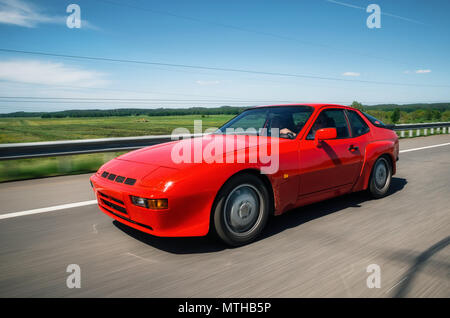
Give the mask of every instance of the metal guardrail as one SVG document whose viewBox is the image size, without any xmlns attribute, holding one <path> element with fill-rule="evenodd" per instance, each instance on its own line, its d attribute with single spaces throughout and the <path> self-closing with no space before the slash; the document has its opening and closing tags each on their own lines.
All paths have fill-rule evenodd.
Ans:
<svg viewBox="0 0 450 318">
<path fill-rule="evenodd" d="M 403 124 L 393 125 L 393 129 L 398 131 L 412 129 L 416 129 L 433 128 L 437 128 L 450 127 L 450 122 L 436 122 L 434 123 L 425 123 L 407 124 Z"/>
<path fill-rule="evenodd" d="M 133 150 L 153 145 L 169 142 L 174 140 L 171 135 L 161 135 L 157 136 L 146 136 L 130 137 L 110 138 L 75 140 L 25 143 L 20 143 L 0 144 L 0 160 L 20 159 L 44 157 L 48 157 L 83 154 L 108 152 L 119 151 Z M 201 136 L 201 134 L 195 135 L 177 135 L 178 138 L 189 138 Z"/>
<path fill-rule="evenodd" d="M 390 128 L 398 132 L 398 134 L 401 138 L 408 137 L 412 137 L 424 135 L 424 136 L 428 135 L 428 128 L 431 135 L 436 134 L 446 133 L 450 133 L 450 122 L 438 122 L 436 123 L 428 123 L 410 124 L 406 124 L 392 125 Z"/>
<path fill-rule="evenodd" d="M 83 154 L 108 152 L 132 150 L 175 140 L 171 135 L 161 135 L 159 136 L 151 136 L 129 137 L 76 140 L 44 142 L 0 144 L 0 160 L 22 159 L 31 158 L 48 157 Z M 424 130 L 423 134 L 426 135 L 429 128 L 432 135 L 435 129 L 441 133 L 450 133 L 450 122 L 443 122 L 441 123 L 432 123 L 395 125 L 389 126 L 389 128 L 400 132 L 400 136 L 405 138 L 405 133 L 409 131 L 409 137 L 420 135 L 422 130 Z M 195 135 L 178 135 L 177 138 L 189 138 L 201 136 L 201 134 Z"/>
</svg>

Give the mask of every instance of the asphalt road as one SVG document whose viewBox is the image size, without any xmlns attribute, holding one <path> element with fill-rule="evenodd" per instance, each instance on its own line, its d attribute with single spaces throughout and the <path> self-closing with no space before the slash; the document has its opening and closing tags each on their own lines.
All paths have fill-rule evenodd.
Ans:
<svg viewBox="0 0 450 318">
<path fill-rule="evenodd" d="M 261 239 L 254 243 L 240 248 L 229 248 L 208 238 L 156 238 L 117 223 L 99 211 L 95 204 L 45 213 L 0 219 L 0 297 L 450 297 L 450 145 L 401 153 L 397 174 L 394 178 L 389 196 L 379 200 L 369 200 L 364 194 L 352 194 L 294 210 L 271 220 Z M 95 199 L 88 183 L 89 174 L 0 184 L 0 216 L 9 213 Z M 450 135 L 401 140 L 401 150 L 450 142 Z M 65 270 L 69 264 L 78 264 L 81 269 L 81 288 L 70 289 L 65 285 L 68 274 Z M 368 288 L 366 282 L 370 274 L 366 270 L 370 264 L 380 265 L 381 288 Z"/>
</svg>

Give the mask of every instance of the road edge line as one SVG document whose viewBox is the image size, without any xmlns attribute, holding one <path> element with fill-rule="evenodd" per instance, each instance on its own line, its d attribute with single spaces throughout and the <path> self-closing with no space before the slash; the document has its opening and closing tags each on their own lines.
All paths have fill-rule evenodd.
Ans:
<svg viewBox="0 0 450 318">
<path fill-rule="evenodd" d="M 0 220 L 5 219 L 28 215 L 51 212 L 66 209 L 90 205 L 97 204 L 97 200 L 90 200 L 88 201 L 84 201 L 66 204 L 49 207 L 29 210 L 4 214 L 0 215 Z"/>
<path fill-rule="evenodd" d="M 398 153 L 403 153 L 415 151 L 420 150 L 432 148 L 439 147 L 443 146 L 450 145 L 450 141 L 449 143 L 440 144 L 428 146 L 421 147 L 408 149 L 398 151 L 400 152 Z"/>
</svg>

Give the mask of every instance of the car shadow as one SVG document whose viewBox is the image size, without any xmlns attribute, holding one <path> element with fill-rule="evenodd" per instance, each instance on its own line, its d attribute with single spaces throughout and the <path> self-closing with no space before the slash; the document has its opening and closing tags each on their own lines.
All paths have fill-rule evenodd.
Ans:
<svg viewBox="0 0 450 318">
<path fill-rule="evenodd" d="M 407 271 L 402 277 L 399 281 L 394 293 L 393 297 L 397 298 L 401 298 L 408 297 L 408 294 L 412 287 L 414 280 L 418 274 L 427 264 L 430 260 L 432 256 L 436 254 L 450 245 L 450 236 L 448 236 L 433 245 L 418 255 L 414 260 Z M 448 264 L 444 264 L 449 268 Z"/>
<path fill-rule="evenodd" d="M 339 211 L 351 207 L 361 207 L 361 203 L 372 199 L 366 191 L 360 192 L 352 193 L 308 205 L 293 209 L 279 216 L 271 218 L 265 230 L 259 238 L 261 240 L 277 234 L 290 228 L 293 228 L 310 221 Z M 389 196 L 403 189 L 407 185 L 407 180 L 403 178 L 392 177 L 391 185 L 386 196 Z"/>
<path fill-rule="evenodd" d="M 153 247 L 174 254 L 188 254 L 209 253 L 224 250 L 226 246 L 209 235 L 202 237 L 157 237 L 140 231 L 114 220 L 113 223 L 116 227 L 135 239 Z"/>
<path fill-rule="evenodd" d="M 279 216 L 270 218 L 266 227 L 257 240 L 263 240 L 290 228 L 296 227 L 308 222 L 339 211 L 349 207 L 361 207 L 361 203 L 371 200 L 368 194 L 364 192 L 357 192 L 301 207 L 292 210 Z M 186 254 L 209 253 L 223 250 L 230 248 L 210 235 L 203 237 L 187 237 L 173 238 L 157 237 L 140 231 L 130 227 L 117 221 L 113 221 L 113 224 L 122 231 L 137 240 L 158 249 L 175 254 Z M 393 177 L 387 197 L 403 189 L 407 183 L 407 180 L 403 178 Z"/>
</svg>

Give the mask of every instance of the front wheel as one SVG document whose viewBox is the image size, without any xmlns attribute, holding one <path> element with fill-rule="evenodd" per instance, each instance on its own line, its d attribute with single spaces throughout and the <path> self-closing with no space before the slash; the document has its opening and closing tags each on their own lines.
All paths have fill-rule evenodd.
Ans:
<svg viewBox="0 0 450 318">
<path fill-rule="evenodd" d="M 372 197 L 376 198 L 380 198 L 385 196 L 389 189 L 391 183 L 392 173 L 392 167 L 389 161 L 385 156 L 378 158 L 373 167 L 369 184 L 369 191 Z"/>
<path fill-rule="evenodd" d="M 234 177 L 225 184 L 218 195 L 213 213 L 213 217 L 214 229 L 219 238 L 227 244 L 233 246 L 238 246 L 250 243 L 257 237 L 265 226 L 269 215 L 270 205 L 269 194 L 266 187 L 258 177 L 251 174 L 242 174 Z"/>
</svg>

